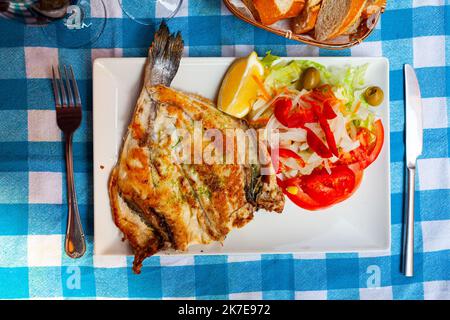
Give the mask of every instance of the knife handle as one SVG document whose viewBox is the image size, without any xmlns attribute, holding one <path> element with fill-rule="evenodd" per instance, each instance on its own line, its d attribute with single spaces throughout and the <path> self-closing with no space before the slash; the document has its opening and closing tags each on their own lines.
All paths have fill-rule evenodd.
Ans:
<svg viewBox="0 0 450 320">
<path fill-rule="evenodd" d="M 408 176 L 407 181 L 407 194 L 405 212 L 405 218 L 404 227 L 405 225 L 403 244 L 403 271 L 406 277 L 412 277 L 414 272 L 414 205 L 415 183 L 415 168 L 408 168 L 407 173 Z"/>
</svg>

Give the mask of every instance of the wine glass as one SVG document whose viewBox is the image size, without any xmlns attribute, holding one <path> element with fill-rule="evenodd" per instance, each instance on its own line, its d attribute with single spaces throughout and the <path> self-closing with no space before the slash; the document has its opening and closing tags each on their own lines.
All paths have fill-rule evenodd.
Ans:
<svg viewBox="0 0 450 320">
<path fill-rule="evenodd" d="M 76 48 L 87 46 L 95 42 L 103 32 L 106 24 L 106 7 L 103 0 L 40 0 L 40 6 L 35 8 L 38 13 L 48 19 L 48 23 L 42 27 L 45 34 L 52 40 L 56 40 L 59 47 Z"/>
<path fill-rule="evenodd" d="M 44 33 L 50 40 L 55 41 L 59 47 L 74 48 L 82 47 L 90 44 L 94 42 L 99 38 L 103 31 L 106 23 L 106 8 L 103 0 L 0 0 L 0 17 L 17 20 L 27 24 L 40 25 Z"/>
<path fill-rule="evenodd" d="M 144 25 L 152 25 L 152 17 L 151 13 L 153 13 L 153 17 L 161 19 L 169 19 L 175 16 L 179 10 L 184 0 L 118 0 L 121 7 L 123 11 L 129 18 L 138 23 Z"/>
</svg>

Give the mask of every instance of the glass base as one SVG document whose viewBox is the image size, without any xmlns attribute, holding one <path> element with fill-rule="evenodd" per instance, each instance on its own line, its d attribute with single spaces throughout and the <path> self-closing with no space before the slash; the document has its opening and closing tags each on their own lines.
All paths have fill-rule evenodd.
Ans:
<svg viewBox="0 0 450 320">
<path fill-rule="evenodd" d="M 106 7 L 103 0 L 80 0 L 72 4 L 70 2 L 62 12 L 62 17 L 56 18 L 45 25 L 42 25 L 42 29 L 48 38 L 55 40 L 58 47 L 71 48 L 79 48 L 87 46 L 95 42 L 100 37 L 104 30 L 106 23 Z M 54 15 L 61 14 L 61 10 L 53 12 Z M 50 15 L 47 11 L 45 14 Z"/>
<path fill-rule="evenodd" d="M 144 25 L 148 25 L 152 24 L 151 19 L 148 18 L 164 19 L 167 20 L 174 17 L 178 12 L 183 2 L 182 0 L 118 0 L 121 7 L 123 11 L 129 18 L 138 23 Z"/>
</svg>

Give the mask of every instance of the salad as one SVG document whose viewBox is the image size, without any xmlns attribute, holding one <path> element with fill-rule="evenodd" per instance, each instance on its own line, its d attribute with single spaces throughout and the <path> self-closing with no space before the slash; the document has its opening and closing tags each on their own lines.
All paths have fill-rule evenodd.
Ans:
<svg viewBox="0 0 450 320">
<path fill-rule="evenodd" d="M 263 77 L 253 77 L 258 88 L 256 97 L 252 102 L 246 117 L 251 125 L 261 128 L 265 127 L 266 138 L 279 185 L 287 196 L 300 207 L 310 210 L 316 210 L 326 208 L 343 201 L 352 195 L 361 183 L 364 170 L 376 160 L 382 148 L 384 140 L 384 130 L 382 122 L 375 114 L 376 107 L 384 101 L 383 91 L 378 87 L 365 84 L 365 75 L 368 65 L 337 67 L 327 67 L 311 60 L 285 60 L 269 53 L 260 61 L 264 68 Z"/>
</svg>

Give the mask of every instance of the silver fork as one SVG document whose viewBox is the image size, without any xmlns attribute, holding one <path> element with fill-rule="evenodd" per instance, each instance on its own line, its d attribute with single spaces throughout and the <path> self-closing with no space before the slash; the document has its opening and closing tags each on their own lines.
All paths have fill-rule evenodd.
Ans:
<svg viewBox="0 0 450 320">
<path fill-rule="evenodd" d="M 73 134 L 80 125 L 82 118 L 82 114 L 81 101 L 72 66 L 64 66 L 64 77 L 60 66 L 57 73 L 52 65 L 52 72 L 53 76 L 52 81 L 55 99 L 57 123 L 65 138 L 65 154 L 67 183 L 68 216 L 65 243 L 65 250 L 67 255 L 72 258 L 78 258 L 84 255 L 86 248 L 85 238 L 79 214 L 73 172 L 73 163 L 72 142 Z"/>
</svg>

